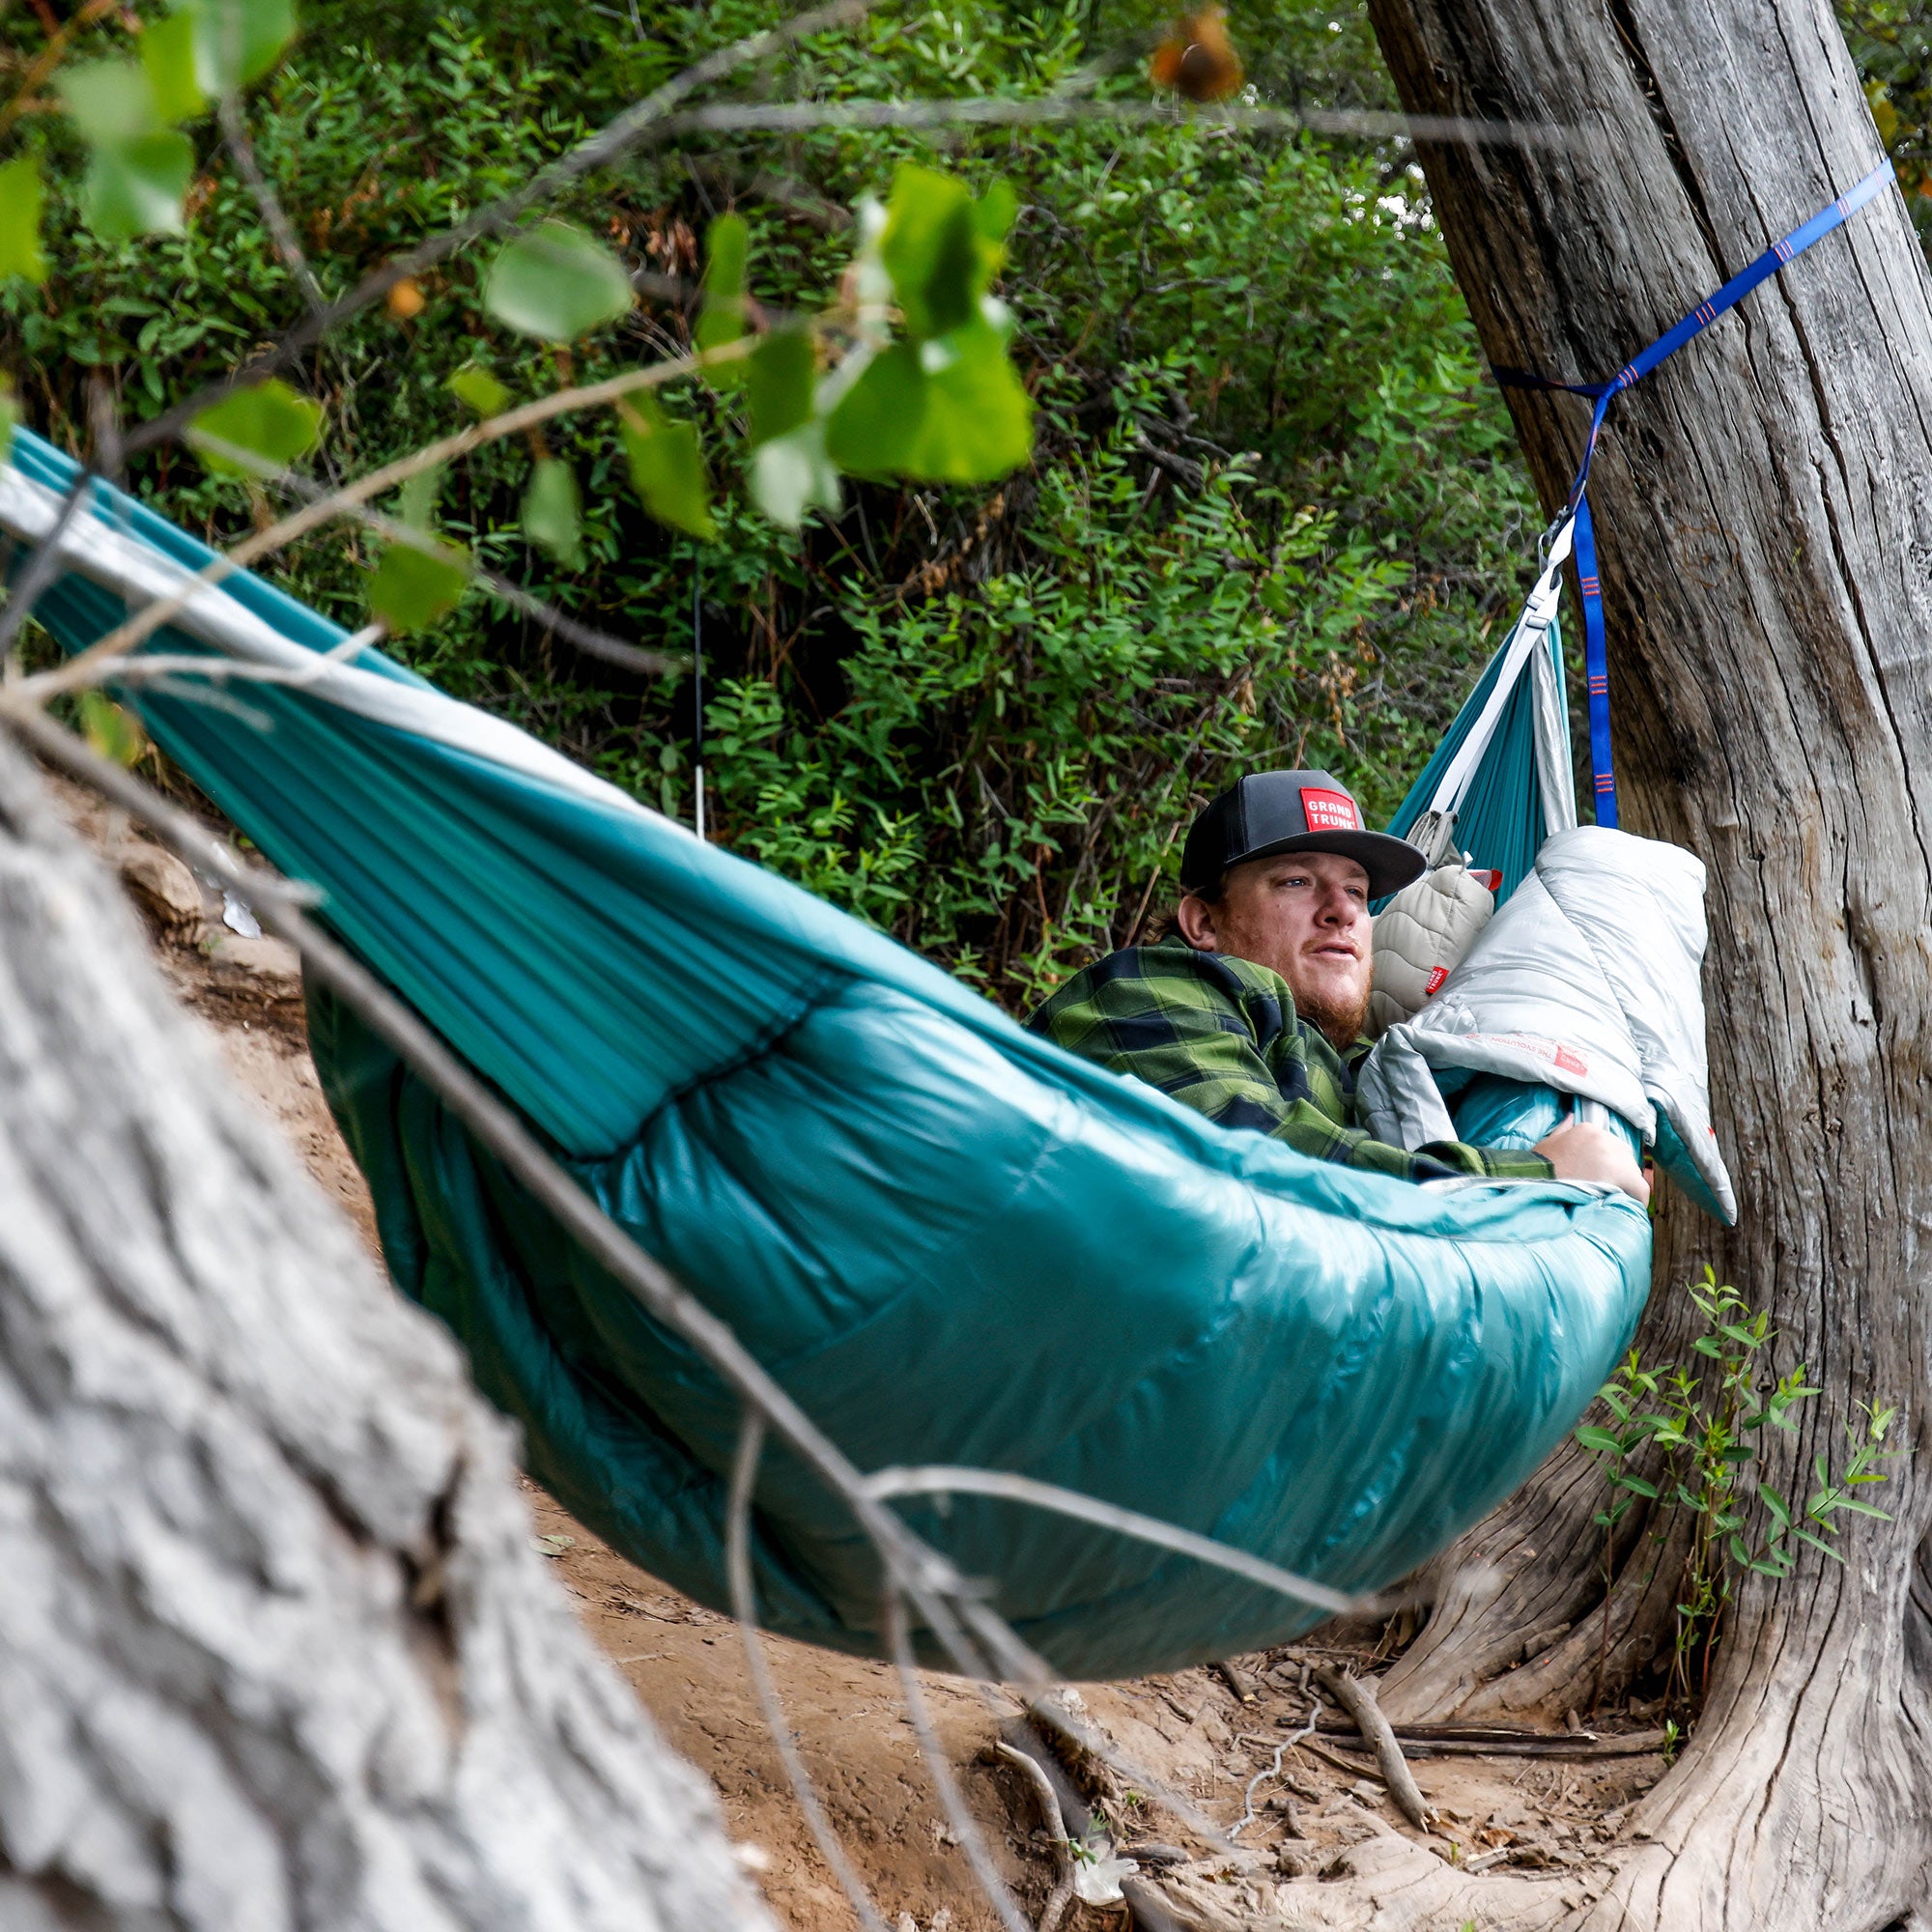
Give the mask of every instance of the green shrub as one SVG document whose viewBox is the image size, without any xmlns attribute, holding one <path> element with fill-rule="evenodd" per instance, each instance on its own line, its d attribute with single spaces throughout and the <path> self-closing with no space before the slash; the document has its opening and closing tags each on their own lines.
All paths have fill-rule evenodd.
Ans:
<svg viewBox="0 0 1932 1932">
<path fill-rule="evenodd" d="M 1023 1006 L 1070 967 L 1124 937 L 1166 890 L 1189 810 L 1247 761 L 1307 760 L 1339 770 L 1378 815 L 1397 802 L 1518 590 L 1537 517 L 1406 150 L 1240 134 L 1206 119 L 1168 127 L 693 139 L 579 183 L 556 206 L 646 271 L 691 279 L 709 217 L 733 205 L 750 219 L 753 294 L 775 307 L 821 299 L 847 255 L 838 210 L 887 185 L 899 159 L 937 153 L 975 183 L 1006 177 L 1024 205 L 1004 281 L 1037 411 L 1034 467 L 998 488 L 858 486 L 841 513 L 790 535 L 753 513 L 732 474 L 745 450 L 734 404 L 706 394 L 682 401 L 725 458 L 711 540 L 668 532 L 639 508 L 609 427 L 589 424 L 475 452 L 441 479 L 441 530 L 582 620 L 648 644 L 685 645 L 698 581 L 713 692 L 708 763 L 718 834 Z M 767 0 L 698 10 L 326 6 L 249 102 L 256 146 L 327 294 L 508 186 L 693 57 L 778 15 Z M 201 124 L 186 234 L 104 245 L 74 217 L 80 150 L 53 119 L 30 133 L 50 174 L 49 280 L 0 284 L 0 350 L 31 421 L 72 446 L 85 442 L 87 379 L 97 373 L 138 421 L 294 322 L 301 302 L 210 122 Z M 474 297 L 489 247 L 424 277 L 412 319 L 376 307 L 328 338 L 297 378 L 325 407 L 325 466 L 362 470 L 464 422 L 448 378 L 475 363 L 519 396 L 651 360 L 688 340 L 687 310 L 667 297 L 572 351 L 549 351 L 486 321 Z M 474 589 L 453 615 L 395 647 L 428 676 L 524 724 L 670 812 L 692 810 L 690 687 L 614 675 Z M 1162 14 L 976 5 L 887 8 L 771 69 L 770 85 L 805 98 L 1041 92 Z M 1273 99 L 1384 102 L 1361 14 L 1277 4 L 1236 16 L 1257 84 Z M 218 541 L 248 526 L 250 489 L 163 448 L 141 460 L 131 480 L 162 511 Z M 364 537 L 324 534 L 283 557 L 288 586 L 348 623 L 362 621 L 371 551 Z M 522 505 L 535 461 L 569 463 L 584 501 L 581 570 L 531 545 Z M 126 41 L 106 22 L 78 52 Z M 1146 98 L 1129 71 L 1101 90 Z"/>
</svg>

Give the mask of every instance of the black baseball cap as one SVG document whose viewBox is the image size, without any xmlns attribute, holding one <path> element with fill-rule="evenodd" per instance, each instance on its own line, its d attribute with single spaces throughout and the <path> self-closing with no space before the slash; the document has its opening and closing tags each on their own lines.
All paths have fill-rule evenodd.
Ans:
<svg viewBox="0 0 1932 1932">
<path fill-rule="evenodd" d="M 1180 877 L 1184 890 L 1211 889 L 1229 867 L 1243 862 L 1292 851 L 1327 851 L 1357 861 L 1368 874 L 1370 895 L 1380 898 L 1415 881 L 1428 867 L 1423 852 L 1403 838 L 1364 829 L 1357 800 L 1330 774 L 1323 771 L 1294 770 L 1250 774 L 1211 801 L 1193 821 L 1184 844 Z"/>
</svg>

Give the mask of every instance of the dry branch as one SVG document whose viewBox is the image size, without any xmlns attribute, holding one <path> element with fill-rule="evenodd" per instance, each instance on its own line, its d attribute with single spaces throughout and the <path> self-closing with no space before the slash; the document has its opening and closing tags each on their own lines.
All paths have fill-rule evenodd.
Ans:
<svg viewBox="0 0 1932 1932">
<path fill-rule="evenodd" d="M 1429 1830 L 1431 1816 L 1403 1754 L 1402 1749 L 1369 1685 L 1328 1664 L 1316 1671 L 1316 1679 L 1355 1720 L 1365 1740 L 1373 1746 L 1381 1776 L 1399 1809 L 1418 1830 Z"/>
<path fill-rule="evenodd" d="M 997 1756 L 1020 1770 L 1038 1806 L 1045 1831 L 1053 1844 L 1057 1861 L 1057 1878 L 1037 1922 L 1037 1932 L 1055 1932 L 1072 1896 L 1075 1874 L 1074 1856 L 1054 1786 L 1043 1768 L 1032 1755 L 1000 1739 L 994 1746 Z"/>
</svg>

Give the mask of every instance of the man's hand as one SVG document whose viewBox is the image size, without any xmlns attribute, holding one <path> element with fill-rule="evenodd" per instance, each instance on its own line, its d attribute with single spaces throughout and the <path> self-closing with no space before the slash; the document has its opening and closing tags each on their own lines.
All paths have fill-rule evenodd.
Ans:
<svg viewBox="0 0 1932 1932">
<path fill-rule="evenodd" d="M 1641 1205 L 1649 1201 L 1650 1188 L 1628 1146 L 1619 1134 L 1569 1117 L 1534 1148 L 1534 1151 L 1550 1160 L 1557 1179 L 1602 1182 L 1619 1187 Z"/>
</svg>

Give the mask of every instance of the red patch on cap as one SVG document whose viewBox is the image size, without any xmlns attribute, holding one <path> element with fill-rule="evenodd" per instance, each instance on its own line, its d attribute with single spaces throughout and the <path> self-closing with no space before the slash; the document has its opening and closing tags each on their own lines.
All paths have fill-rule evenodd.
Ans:
<svg viewBox="0 0 1932 1932">
<path fill-rule="evenodd" d="M 1471 868 L 1468 875 L 1493 895 L 1499 892 L 1502 876 L 1499 870 L 1493 869 Z"/>
<path fill-rule="evenodd" d="M 1318 787 L 1303 787 L 1299 792 L 1309 832 L 1356 831 L 1362 830 L 1359 812 L 1353 800 L 1345 793 Z"/>
<path fill-rule="evenodd" d="M 1430 973 L 1425 989 L 1425 999 L 1433 997 L 1449 976 L 1449 968 L 1438 965 Z"/>
</svg>

